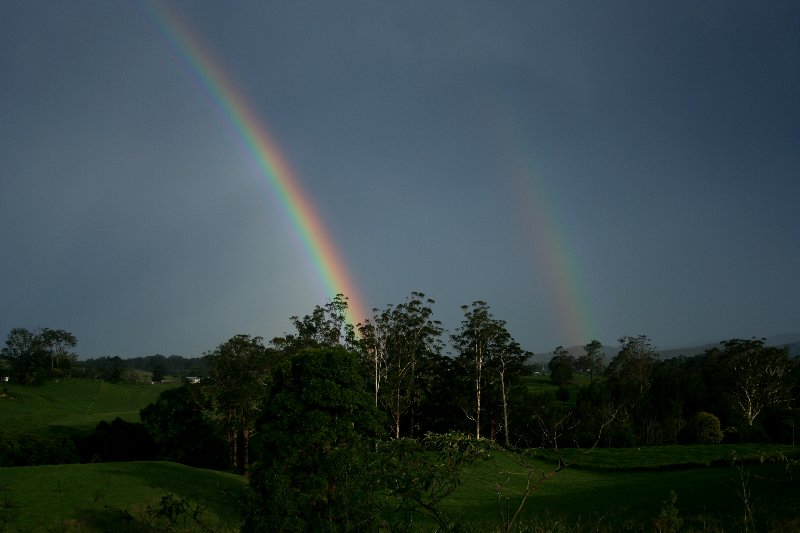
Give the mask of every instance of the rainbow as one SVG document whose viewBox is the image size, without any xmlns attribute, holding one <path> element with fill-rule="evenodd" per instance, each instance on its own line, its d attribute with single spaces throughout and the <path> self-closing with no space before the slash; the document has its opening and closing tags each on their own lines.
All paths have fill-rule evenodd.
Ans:
<svg viewBox="0 0 800 533">
<path fill-rule="evenodd" d="M 359 294 L 342 258 L 316 210 L 304 191 L 285 157 L 241 91 L 223 69 L 210 51 L 179 16 L 158 0 L 152 0 L 145 3 L 151 16 L 165 37 L 202 85 L 219 108 L 278 197 L 300 238 L 331 298 L 340 293 L 348 297 L 348 319 L 354 325 L 367 317 Z"/>
<path fill-rule="evenodd" d="M 514 197 L 522 203 L 518 210 L 524 218 L 524 223 L 529 232 L 530 240 L 536 251 L 535 259 L 545 270 L 546 281 L 552 300 L 551 310 L 560 329 L 559 336 L 564 346 L 585 344 L 597 337 L 582 285 L 582 277 L 577 265 L 581 264 L 568 244 L 572 241 L 565 230 L 558 222 L 558 215 L 551 206 L 556 202 L 546 196 L 541 176 L 530 156 L 530 143 L 518 125 L 514 114 L 508 106 L 500 100 L 489 105 L 488 118 L 499 148 L 507 167 L 502 170 L 509 174 L 517 191 Z"/>
</svg>

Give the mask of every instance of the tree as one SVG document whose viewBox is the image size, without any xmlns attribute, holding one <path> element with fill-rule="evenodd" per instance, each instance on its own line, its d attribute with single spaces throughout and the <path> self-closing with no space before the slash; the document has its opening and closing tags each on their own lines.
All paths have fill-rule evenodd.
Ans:
<svg viewBox="0 0 800 533">
<path fill-rule="evenodd" d="M 621 405 L 614 399 L 608 386 L 603 381 L 596 381 L 578 389 L 576 401 L 576 418 L 580 420 L 580 429 L 577 439 L 580 446 L 592 449 L 600 444 L 605 436 L 606 446 L 612 446 L 613 431 L 621 413 Z"/>
<path fill-rule="evenodd" d="M 159 458 L 197 467 L 220 469 L 227 468 L 226 444 L 212 418 L 212 408 L 211 387 L 199 384 L 186 384 L 161 392 L 157 400 L 140 410 L 140 419 L 155 442 Z"/>
<path fill-rule="evenodd" d="M 787 349 L 764 346 L 764 339 L 732 339 L 721 343 L 725 349 L 712 348 L 705 353 L 716 358 L 721 367 L 724 380 L 723 386 L 728 393 L 734 407 L 746 423 L 748 427 L 752 427 L 754 422 L 766 407 L 789 401 L 790 384 L 787 379 L 790 369 Z"/>
<path fill-rule="evenodd" d="M 348 350 L 352 350 L 356 347 L 355 330 L 353 325 L 347 321 L 348 298 L 342 294 L 337 294 L 334 299 L 323 306 L 316 306 L 311 315 L 306 315 L 301 319 L 296 316 L 290 317 L 297 333 L 274 338 L 271 343 L 276 348 L 287 353 L 291 353 L 306 348 L 341 346 Z"/>
<path fill-rule="evenodd" d="M 423 439 L 398 439 L 378 444 L 377 457 L 380 469 L 377 475 L 380 487 L 387 500 L 381 507 L 388 512 L 388 530 L 414 530 L 418 523 L 415 514 L 427 515 L 437 521 L 437 530 L 444 531 L 458 530 L 440 507 L 441 502 L 452 494 L 461 483 L 463 470 L 477 461 L 490 459 L 490 450 L 494 447 L 490 441 L 472 439 L 467 435 L 454 432 L 443 434 L 428 433 Z"/>
<path fill-rule="evenodd" d="M 163 381 L 166 375 L 166 371 L 164 367 L 160 364 L 156 364 L 152 371 L 152 375 L 151 377 L 153 382 L 159 383 Z"/>
<path fill-rule="evenodd" d="M 511 336 L 506 327 L 505 321 L 497 319 L 492 315 L 486 302 L 476 301 L 469 306 L 462 306 L 465 316 L 461 326 L 451 338 L 458 353 L 456 359 L 467 374 L 471 382 L 471 406 L 465 410 L 468 419 L 474 422 L 476 439 L 481 437 L 481 415 L 484 408 L 484 391 L 487 386 L 494 383 L 499 384 L 499 392 L 502 409 L 503 427 L 506 445 L 510 445 L 509 436 L 509 418 L 508 395 L 512 378 L 521 372 L 523 361 L 528 355 Z"/>
<path fill-rule="evenodd" d="M 65 330 L 51 330 L 46 328 L 40 331 L 30 331 L 24 328 L 14 328 L 8 334 L 5 346 L 0 354 L 8 366 L 13 380 L 25 384 L 40 384 L 55 375 L 68 375 L 76 359 L 76 355 L 69 350 L 77 344 L 75 336 Z"/>
<path fill-rule="evenodd" d="M 601 342 L 597 340 L 593 340 L 583 347 L 585 353 L 578 360 L 577 365 L 584 371 L 589 373 L 590 377 L 590 382 L 593 382 L 593 375 L 602 373 L 603 365 L 603 355 Z"/>
<path fill-rule="evenodd" d="M 510 436 L 509 395 L 514 379 L 522 374 L 522 367 L 525 360 L 534 354 L 524 351 L 505 328 L 505 323 L 500 320 L 500 328 L 495 344 L 496 348 L 490 361 L 492 369 L 497 377 L 497 382 L 500 386 L 500 396 L 502 408 L 504 444 L 508 449 L 511 445 Z"/>
<path fill-rule="evenodd" d="M 489 347 L 493 333 L 492 328 L 492 320 L 487 303 L 480 301 L 474 301 L 471 306 L 462 305 L 465 317 L 459 330 L 451 337 L 454 347 L 458 350 L 457 359 L 470 378 L 472 385 L 472 403 L 471 410 L 465 410 L 466 417 L 475 423 L 475 437 L 480 440 L 481 432 L 482 396 L 485 379 L 485 368 L 487 363 Z"/>
<path fill-rule="evenodd" d="M 87 462 L 112 462 L 147 461 L 156 459 L 156 448 L 154 440 L 143 424 L 128 422 L 117 417 L 109 423 L 104 420 L 98 423 L 93 434 L 77 439 L 82 461 Z"/>
<path fill-rule="evenodd" d="M 250 438 L 255 430 L 255 424 L 269 387 L 271 369 L 278 358 L 278 354 L 265 348 L 260 337 L 252 337 L 240 334 L 233 337 L 221 345 L 208 356 L 212 369 L 210 374 L 215 410 L 221 418 L 226 430 L 230 464 L 236 470 L 246 474 L 249 466 L 249 446 Z"/>
<path fill-rule="evenodd" d="M 357 326 L 360 334 L 359 353 L 362 358 L 365 369 L 372 388 L 375 406 L 378 406 L 381 395 L 381 388 L 387 374 L 387 343 L 391 334 L 391 306 L 381 313 L 378 309 L 373 309 L 373 318 L 368 318 Z"/>
<path fill-rule="evenodd" d="M 624 336 L 619 339 L 621 347 L 618 355 L 614 357 L 606 370 L 606 377 L 611 381 L 620 397 L 625 400 L 634 403 L 644 397 L 650 387 L 653 368 L 657 358 L 657 354 L 648 337 L 643 334 L 636 337 Z"/>
<path fill-rule="evenodd" d="M 539 426 L 541 434 L 543 448 L 552 448 L 555 453 L 558 457 L 560 466 L 563 466 L 563 459 L 560 454 L 559 447 L 559 439 L 565 436 L 573 430 L 577 424 L 574 420 L 574 409 L 565 402 L 557 401 L 554 401 L 545 403 L 534 410 L 533 415 Z"/>
<path fill-rule="evenodd" d="M 396 306 L 390 305 L 382 311 L 375 310 L 372 318 L 359 325 L 359 330 L 362 336 L 360 351 L 373 387 L 374 396 L 389 412 L 394 438 L 401 438 L 401 424 L 405 415 L 409 415 L 408 435 L 413 436 L 416 428 L 415 419 L 416 410 L 422 402 L 430 376 L 425 371 L 436 365 L 433 361 L 440 356 L 442 328 L 440 322 L 432 318 L 432 306 L 435 302 L 420 292 L 412 292 L 405 302 Z"/>
<path fill-rule="evenodd" d="M 275 371 L 273 384 L 261 419 L 258 439 L 260 460 L 253 464 L 250 482 L 250 498 L 247 506 L 244 529 L 248 531 L 341 531 L 374 529 L 376 517 L 375 493 L 376 481 L 372 463 L 380 417 L 370 393 L 365 390 L 356 354 L 347 351 L 340 347 L 322 347 L 302 350 L 280 364 Z"/>
<path fill-rule="evenodd" d="M 717 444 L 721 442 L 724 436 L 719 419 L 714 415 L 710 413 L 701 411 L 695 414 L 689 421 L 685 431 L 688 442 L 702 444 Z"/>
<path fill-rule="evenodd" d="M 46 356 L 36 335 L 25 328 L 14 328 L 9 333 L 6 340 L 6 344 L 2 351 L 2 357 L 9 365 L 12 380 L 25 384 L 40 384 L 44 379 Z"/>
<path fill-rule="evenodd" d="M 50 354 L 50 371 L 53 376 L 68 376 L 77 359 L 77 355 L 71 351 L 77 344 L 77 338 L 72 334 L 64 330 L 52 330 L 45 327 L 40 334 L 41 341 L 44 349 Z"/>
<path fill-rule="evenodd" d="M 548 364 L 548 368 L 550 371 L 550 377 L 552 382 L 560 386 L 566 386 L 572 382 L 574 371 L 576 364 L 575 358 L 566 350 L 561 346 L 559 346 L 554 350 L 554 354 Z"/>
</svg>

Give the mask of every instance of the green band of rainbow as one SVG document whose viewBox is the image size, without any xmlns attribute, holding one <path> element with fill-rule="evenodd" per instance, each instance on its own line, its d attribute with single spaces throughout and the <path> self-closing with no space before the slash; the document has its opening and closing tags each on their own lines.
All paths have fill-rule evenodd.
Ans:
<svg viewBox="0 0 800 533">
<path fill-rule="evenodd" d="M 242 93 L 214 58 L 210 51 L 179 16 L 162 3 L 153 0 L 146 4 L 152 16 L 163 33 L 221 110 L 280 200 L 323 282 L 331 298 L 340 293 L 348 297 L 348 318 L 353 325 L 366 317 L 359 295 L 341 257 L 316 210 L 304 192 L 285 158 Z"/>
</svg>

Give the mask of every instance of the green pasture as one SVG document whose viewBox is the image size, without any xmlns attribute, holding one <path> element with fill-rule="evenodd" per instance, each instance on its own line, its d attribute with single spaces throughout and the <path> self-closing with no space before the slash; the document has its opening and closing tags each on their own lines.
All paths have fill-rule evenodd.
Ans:
<svg viewBox="0 0 800 533">
<path fill-rule="evenodd" d="M 793 480 L 799 473 L 788 471 L 786 461 L 746 462 L 742 464 L 665 469 L 664 457 L 671 453 L 658 448 L 603 450 L 609 456 L 631 455 L 625 462 L 615 456 L 616 470 L 567 467 L 556 472 L 557 463 L 540 455 L 521 459 L 510 454 L 495 453 L 491 460 L 474 465 L 464 478 L 464 482 L 444 504 L 449 516 L 471 523 L 479 530 L 493 530 L 515 513 L 529 487 L 530 493 L 517 520 L 518 525 L 534 524 L 554 529 L 554 523 L 569 524 L 568 531 L 579 525 L 583 531 L 652 530 L 652 523 L 673 490 L 676 494 L 678 511 L 687 524 L 699 530 L 713 525 L 727 531 L 742 531 L 744 506 L 740 495 L 745 488 L 752 496 L 750 507 L 755 523 L 765 529 L 782 528 L 781 524 L 800 525 L 800 509 L 796 506 L 800 498 L 800 484 Z M 700 446 L 685 450 L 676 445 L 670 455 L 681 464 L 717 463 L 731 453 L 728 447 L 709 446 L 703 451 Z M 776 449 L 773 458 L 781 457 Z"/>
<path fill-rule="evenodd" d="M 779 444 L 742 443 L 736 444 L 702 445 L 676 445 L 621 448 L 595 448 L 590 450 L 569 448 L 559 450 L 561 457 L 572 469 L 609 470 L 672 470 L 706 466 L 729 466 L 743 461 L 747 463 L 774 462 L 786 456 L 797 458 L 800 453 L 800 448 Z M 534 454 L 536 458 L 553 463 L 557 462 L 557 457 L 552 450 L 535 450 Z"/>
<path fill-rule="evenodd" d="M 0 531 L 207 531 L 190 517 L 196 510 L 200 523 L 214 531 L 236 531 L 239 524 L 239 502 L 247 481 L 241 476 L 210 470 L 193 468 L 170 462 L 134 462 L 57 465 L 29 467 L 9 467 L 0 469 Z M 187 513 L 176 513 L 178 520 L 173 524 L 156 512 L 163 497 L 168 494 L 185 506 Z"/>
<path fill-rule="evenodd" d="M 7 396 L 0 398 L 0 430 L 10 432 L 38 432 L 50 430 L 74 430 L 78 431 L 91 430 L 102 420 L 110 421 L 117 417 L 130 422 L 138 422 L 140 410 L 157 399 L 161 391 L 176 385 L 154 384 L 114 384 L 98 380 L 76 379 L 72 378 L 48 382 L 39 386 L 7 385 Z"/>
<path fill-rule="evenodd" d="M 529 494 L 516 523 L 523 530 L 554 531 L 567 524 L 563 531 L 649 531 L 672 490 L 677 496 L 677 508 L 687 527 L 696 531 L 744 531 L 744 514 L 749 510 L 759 530 L 800 530 L 799 449 L 784 445 L 741 444 L 705 446 L 665 446 L 617 449 L 560 450 L 567 467 L 555 471 L 559 461 L 552 451 L 532 450 L 521 456 L 496 450 L 490 460 L 478 462 L 464 472 L 462 485 L 442 503 L 445 514 L 476 531 L 502 531 L 503 522 L 516 512 L 525 493 Z M 109 531 L 201 530 L 210 524 L 214 532 L 238 529 L 239 499 L 247 483 L 244 477 L 165 462 L 136 462 L 0 468 L 0 531 Z M 134 422 L 139 420 L 139 411 L 172 385 L 117 384 L 81 379 L 67 379 L 35 387 L 9 385 L 6 397 L 0 397 L 0 430 L 7 435 L 16 432 L 90 432 L 100 420 L 119 418 Z M 181 524 L 170 524 L 156 514 L 164 496 L 182 505 Z M 531 376 L 526 383 L 533 392 L 556 391 L 548 376 Z M 433 530 L 435 524 L 419 515 L 416 530 Z M 192 522 L 190 513 L 199 510 L 204 527 Z M 743 504 L 742 493 L 750 494 L 748 507 Z"/>
</svg>

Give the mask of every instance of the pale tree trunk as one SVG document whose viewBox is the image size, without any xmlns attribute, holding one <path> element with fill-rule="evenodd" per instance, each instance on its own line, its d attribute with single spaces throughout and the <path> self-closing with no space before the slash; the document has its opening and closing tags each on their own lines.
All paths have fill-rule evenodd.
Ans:
<svg viewBox="0 0 800 533">
<path fill-rule="evenodd" d="M 375 406 L 377 409 L 379 398 L 380 384 L 379 365 L 378 356 L 376 351 L 374 359 L 374 396 Z"/>
<path fill-rule="evenodd" d="M 475 388 L 476 410 L 475 418 L 476 424 L 476 440 L 481 438 L 480 432 L 481 426 L 480 427 L 481 409 L 481 399 L 482 387 L 481 387 L 483 363 L 483 348 L 478 341 L 476 341 L 475 348 Z"/>
<path fill-rule="evenodd" d="M 400 416 L 399 412 L 397 413 L 396 413 L 394 418 L 395 434 L 395 439 L 399 439 L 400 437 L 401 426 L 400 421 Z"/>
<path fill-rule="evenodd" d="M 503 417 L 503 425 L 504 441 L 506 448 L 510 448 L 509 425 L 508 409 L 505 379 L 505 365 L 503 363 L 499 372 L 501 389 L 501 393 Z"/>
<path fill-rule="evenodd" d="M 244 429 L 242 435 L 243 457 L 242 462 L 243 462 L 242 466 L 243 474 L 245 477 L 249 476 L 249 441 L 251 436 L 255 431 L 251 429 Z"/>
</svg>

